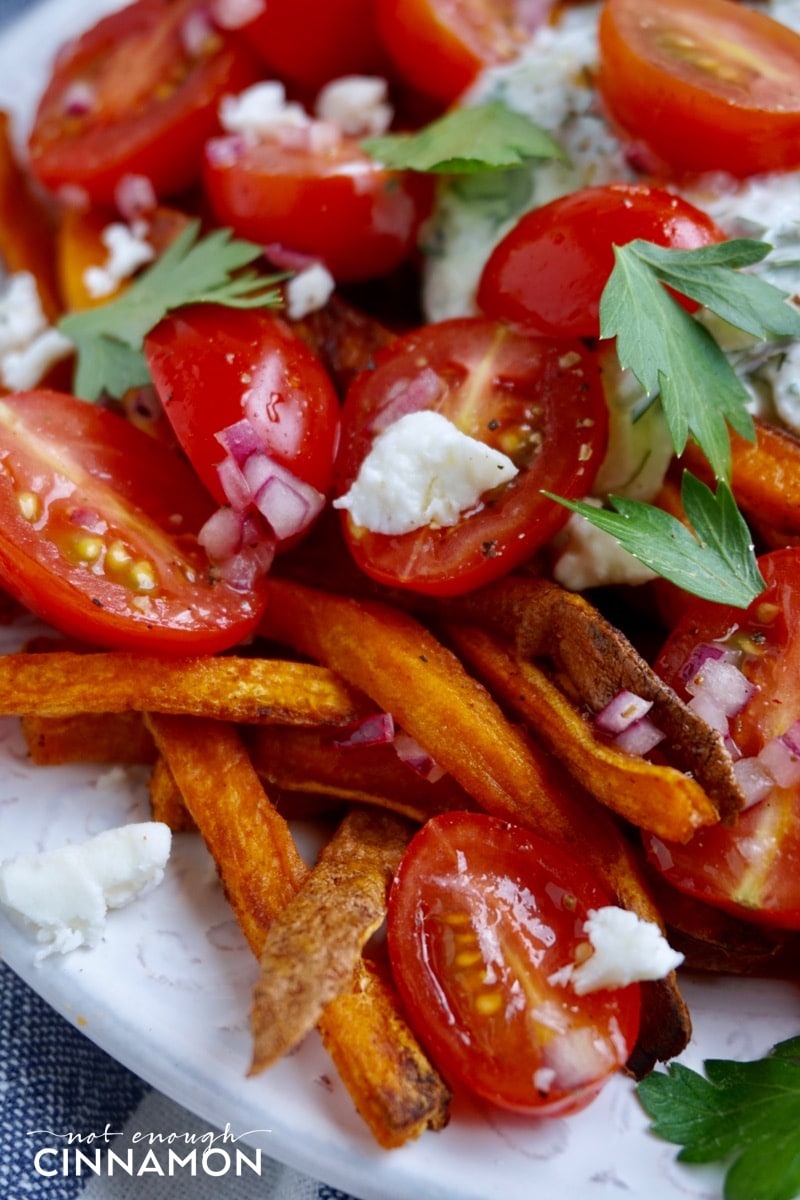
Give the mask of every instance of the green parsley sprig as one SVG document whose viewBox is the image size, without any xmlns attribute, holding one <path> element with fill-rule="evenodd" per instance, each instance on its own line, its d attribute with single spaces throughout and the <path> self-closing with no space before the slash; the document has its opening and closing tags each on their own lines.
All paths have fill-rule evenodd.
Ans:
<svg viewBox="0 0 800 1200">
<path fill-rule="evenodd" d="M 677 1160 L 688 1164 L 726 1162 L 724 1200 L 792 1200 L 800 1194 L 800 1036 L 776 1044 L 764 1059 L 740 1062 L 713 1059 L 704 1062 L 705 1077 L 678 1063 L 671 1064 L 665 1072 L 655 1072 L 638 1083 L 637 1094 L 652 1123 L 652 1133 L 682 1147 Z"/>
<path fill-rule="evenodd" d="M 120 296 L 101 306 L 62 317 L 58 326 L 76 345 L 77 360 L 73 391 L 79 396 L 93 402 L 103 393 L 118 397 L 131 388 L 151 381 L 142 350 L 145 335 L 170 311 L 191 303 L 210 302 L 240 309 L 279 305 L 280 292 L 276 285 L 287 276 L 241 270 L 263 255 L 263 246 L 233 238 L 230 230 L 220 228 L 201 238 L 199 221 L 190 222 L 157 260 L 139 275 Z"/>
<path fill-rule="evenodd" d="M 528 160 L 539 158 L 567 160 L 566 152 L 549 134 L 525 116 L 511 109 L 501 100 L 452 110 L 415 133 L 390 134 L 367 139 L 361 144 L 367 153 L 391 169 L 433 173 L 466 174 L 518 167 Z"/>
</svg>

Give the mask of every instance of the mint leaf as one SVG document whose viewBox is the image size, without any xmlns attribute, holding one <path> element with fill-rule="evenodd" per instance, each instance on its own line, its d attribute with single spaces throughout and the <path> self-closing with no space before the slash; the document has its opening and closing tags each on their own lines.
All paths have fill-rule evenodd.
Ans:
<svg viewBox="0 0 800 1200">
<path fill-rule="evenodd" d="M 548 493 L 550 497 L 581 515 L 594 526 L 612 535 L 625 550 L 658 574 L 690 593 L 710 600 L 746 609 L 766 587 L 758 568 L 749 531 L 727 484 L 720 481 L 716 493 L 688 472 L 684 472 L 681 495 L 687 518 L 692 524 L 694 533 L 669 513 L 640 501 L 614 495 L 608 497 L 614 512 L 579 501 L 570 501 Z"/>
<path fill-rule="evenodd" d="M 484 104 L 454 109 L 417 132 L 386 135 L 365 140 L 362 144 L 367 153 L 391 169 L 439 173 L 462 174 L 515 167 L 532 158 L 568 159 L 565 152 L 552 137 L 528 118 L 512 110 L 501 101 L 491 101 Z"/>
<path fill-rule="evenodd" d="M 653 248 L 648 243 L 634 242 L 615 248 L 616 263 L 600 301 L 601 338 L 617 337 L 617 354 L 622 366 L 630 368 L 647 394 L 659 394 L 674 449 L 680 456 L 690 435 L 703 450 L 717 478 L 728 480 L 731 468 L 729 425 L 749 441 L 754 437 L 753 421 L 747 410 L 749 395 L 727 358 L 710 333 L 692 317 L 666 292 L 658 275 L 637 250 L 644 245 L 648 254 Z M 733 274 L 735 282 L 745 277 Z M 701 251 L 681 252 L 694 255 Z"/>
<path fill-rule="evenodd" d="M 145 335 L 170 311 L 192 303 L 207 302 L 242 308 L 260 307 L 278 304 L 281 297 L 275 285 L 286 275 L 263 276 L 253 271 L 242 273 L 241 269 L 263 255 L 262 246 L 233 238 L 229 229 L 219 229 L 200 239 L 198 221 L 191 222 L 148 269 L 138 276 L 122 294 L 104 305 L 62 317 L 58 328 L 76 344 L 77 356 L 75 394 L 92 401 L 104 392 L 116 397 L 150 379 L 141 352 Z"/>
<path fill-rule="evenodd" d="M 792 1200 L 800 1194 L 800 1036 L 777 1044 L 766 1058 L 747 1062 L 708 1060 L 704 1062 L 705 1077 L 675 1062 L 665 1072 L 655 1072 L 637 1084 L 637 1095 L 652 1122 L 652 1133 L 682 1147 L 677 1159 L 686 1163 L 705 1163 L 732 1160 L 726 1168 L 724 1200 Z"/>
</svg>

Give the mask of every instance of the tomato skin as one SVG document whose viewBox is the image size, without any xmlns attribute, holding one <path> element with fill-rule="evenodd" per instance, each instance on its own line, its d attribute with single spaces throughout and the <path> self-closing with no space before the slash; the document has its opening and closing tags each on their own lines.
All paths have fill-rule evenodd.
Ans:
<svg viewBox="0 0 800 1200">
<path fill-rule="evenodd" d="M 429 820 L 411 842 L 393 884 L 388 907 L 388 944 L 395 980 L 414 1029 L 443 1075 L 503 1108 L 539 1116 L 561 1116 L 584 1108 L 629 1055 L 638 1034 L 640 1003 L 639 985 L 578 996 L 571 988 L 547 981 L 549 976 L 575 960 L 576 947 L 587 942 L 582 928 L 590 910 L 614 903 L 576 860 L 529 832 L 482 813 L 452 812 Z M 559 1023 L 559 1033 L 535 1020 L 538 1005 Z M 585 1062 L 582 1048 L 591 1044 L 593 1052 Z"/>
<path fill-rule="evenodd" d="M 770 552 L 758 561 L 768 587 L 746 612 L 700 600 L 686 612 L 669 637 L 656 662 L 656 669 L 674 688 L 686 695 L 680 673 L 696 646 L 718 639 L 744 642 L 747 648 L 740 670 L 760 689 L 731 722 L 730 734 L 744 756 L 755 756 L 771 739 L 785 732 L 800 715 L 800 548 Z M 645 839 L 648 855 L 667 880 L 677 888 L 746 919 L 785 928 L 800 929 L 800 786 L 777 788 L 739 815 L 733 827 L 715 826 L 700 832 L 682 847 L 650 837 Z"/>
<path fill-rule="evenodd" d="M 599 18 L 599 64 L 598 87 L 610 115 L 629 135 L 642 141 L 670 168 L 690 172 L 725 171 L 737 177 L 797 167 L 800 163 L 800 36 L 764 14 L 729 0 L 705 0 L 701 6 L 689 0 L 607 0 Z"/>
<path fill-rule="evenodd" d="M 303 481 L 326 495 L 331 488 L 334 459 L 339 439 L 339 405 L 332 383 L 318 359 L 281 318 L 264 310 L 236 310 L 213 304 L 199 304 L 178 310 L 164 318 L 145 338 L 145 356 L 171 426 L 200 478 L 220 504 L 228 503 L 215 469 L 224 454 L 215 434 L 247 416 L 255 423 L 267 454 Z"/>
<path fill-rule="evenodd" d="M 451 105 L 483 69 L 513 59 L 533 31 L 545 19 L 553 0 L 544 0 L 524 6 L 511 0 L 411 0 L 377 0 L 378 29 L 396 70 L 407 85 L 444 106 Z"/>
<path fill-rule="evenodd" d="M 348 512 L 343 514 L 343 529 L 353 557 L 367 575 L 390 586 L 441 596 L 463 594 L 503 575 L 525 561 L 567 521 L 567 509 L 541 495 L 542 488 L 572 499 L 587 494 L 603 456 L 607 439 L 607 411 L 594 355 L 579 341 L 530 338 L 498 323 L 481 318 L 460 318 L 429 325 L 400 338 L 377 356 L 375 370 L 362 372 L 349 388 L 342 414 L 342 444 L 336 467 L 337 496 L 347 491 L 380 429 L 406 412 L 429 408 L 442 413 L 464 432 L 508 454 L 519 468 L 518 476 L 483 500 L 480 510 L 452 527 L 424 528 L 396 536 L 375 533 L 354 524 Z M 421 374 L 433 371 L 442 387 L 434 402 L 418 384 Z M 393 412 L 399 395 L 403 412 Z"/>
<path fill-rule="evenodd" d="M 478 305 L 488 316 L 508 321 L 531 332 L 554 337 L 597 337 L 599 333 L 599 299 L 614 265 L 613 247 L 639 238 L 669 247 L 692 249 L 725 239 L 708 215 L 677 196 L 659 188 L 621 184 L 585 188 L 526 213 L 493 250 L 483 270 L 477 293 Z"/>
<path fill-rule="evenodd" d="M 283 79 L 315 92 L 329 81 L 349 74 L 384 75 L 386 65 L 385 54 L 376 29 L 374 0 L 338 0 L 334 3 L 321 3 L 317 0 L 269 0 L 260 15 L 241 28 L 241 32 L 271 71 Z"/>
<path fill-rule="evenodd" d="M 148 176 L 159 198 L 174 195 L 195 183 L 199 177 L 201 151 L 206 140 L 220 129 L 216 110 L 223 94 L 239 92 L 259 79 L 258 62 L 243 42 L 210 27 L 204 45 L 191 55 L 184 32 L 191 20 L 204 19 L 204 0 L 137 0 L 132 4 L 104 18 L 63 50 L 37 108 L 29 142 L 30 165 L 39 182 L 53 191 L 67 185 L 80 187 L 94 203 L 113 205 L 118 182 L 127 174 Z M 89 85 L 91 100 L 76 106 L 70 100 L 76 87 Z"/>
<path fill-rule="evenodd" d="M 253 144 L 238 144 L 236 139 L 213 139 L 206 149 L 204 161 L 204 183 L 209 202 L 219 222 L 234 229 L 238 235 L 265 245 L 275 243 L 321 260 L 338 282 L 360 281 L 385 275 L 405 261 L 415 249 L 420 224 L 429 209 L 432 193 L 430 179 L 419 174 L 386 170 L 360 150 L 356 139 L 344 138 L 339 146 L 323 153 L 290 147 L 273 138 L 264 138 Z"/>
<path fill-rule="evenodd" d="M 220 652 L 235 645 L 254 632 L 266 604 L 266 584 L 241 592 L 209 578 L 209 562 L 197 543 L 197 532 L 213 510 L 212 501 L 182 457 L 115 414 L 62 393 L 42 390 L 5 396 L 0 403 L 0 582 L 24 606 L 66 634 L 101 646 L 170 655 Z M 155 588 L 137 586 L 135 572 L 141 567 L 155 577 Z"/>
</svg>

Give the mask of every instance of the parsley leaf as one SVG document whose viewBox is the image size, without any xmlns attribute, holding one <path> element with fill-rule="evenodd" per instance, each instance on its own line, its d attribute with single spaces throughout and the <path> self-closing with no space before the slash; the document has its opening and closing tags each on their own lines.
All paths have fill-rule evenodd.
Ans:
<svg viewBox="0 0 800 1200">
<path fill-rule="evenodd" d="M 414 134 L 393 134 L 367 139 L 361 144 L 366 152 L 389 168 L 439 173 L 462 174 L 516 167 L 531 158 L 568 159 L 562 147 L 531 120 L 498 100 L 452 110 Z"/>
<path fill-rule="evenodd" d="M 582 501 L 571 501 L 546 493 L 616 539 L 622 547 L 647 566 L 686 591 L 709 600 L 745 609 L 763 591 L 765 584 L 758 568 L 749 531 L 727 484 L 720 481 L 716 494 L 689 472 L 684 472 L 680 498 L 694 533 L 670 513 L 640 501 L 610 494 L 609 499 L 615 511 L 600 509 Z"/>
<path fill-rule="evenodd" d="M 241 269 L 262 255 L 263 248 L 253 243 L 233 239 L 229 230 L 219 228 L 201 239 L 198 220 L 190 223 L 151 266 L 141 274 L 117 298 L 104 305 L 62 317 L 58 328 L 76 344 L 77 362 L 74 390 L 78 396 L 93 401 L 104 391 L 118 397 L 131 387 L 139 386 L 150 379 L 142 351 L 144 337 L 169 311 L 191 303 L 214 302 L 230 307 L 251 308 L 278 304 L 281 296 L 275 286 L 285 275 L 264 276 L 254 271 L 241 273 Z"/>
<path fill-rule="evenodd" d="M 800 1036 L 777 1044 L 766 1058 L 745 1062 L 710 1060 L 704 1062 L 705 1077 L 675 1062 L 665 1072 L 654 1072 L 637 1085 L 637 1095 L 652 1122 L 651 1131 L 665 1140 L 682 1146 L 677 1159 L 687 1163 L 707 1163 L 731 1159 L 725 1178 L 724 1200 L 791 1200 L 800 1194 Z"/>
<path fill-rule="evenodd" d="M 762 243 L 741 239 L 688 251 L 667 249 L 639 240 L 615 248 L 615 266 L 602 295 L 600 308 L 601 338 L 617 337 L 617 351 L 622 367 L 629 367 L 647 394 L 659 394 L 673 445 L 679 455 L 692 436 L 706 455 L 717 479 L 729 479 L 731 466 L 728 424 L 749 441 L 754 438 L 753 422 L 747 410 L 749 396 L 728 359 L 709 332 L 686 312 L 661 285 L 666 283 L 710 309 L 728 323 L 757 337 L 800 335 L 800 312 L 788 305 L 785 293 L 767 282 L 736 270 L 760 260 L 770 249 Z"/>
</svg>

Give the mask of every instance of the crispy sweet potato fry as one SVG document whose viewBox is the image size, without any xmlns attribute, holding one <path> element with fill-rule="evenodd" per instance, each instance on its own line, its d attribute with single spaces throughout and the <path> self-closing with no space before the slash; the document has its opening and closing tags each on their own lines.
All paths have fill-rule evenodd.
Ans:
<svg viewBox="0 0 800 1200">
<path fill-rule="evenodd" d="M 148 787 L 152 820 L 166 823 L 173 833 L 196 831 L 197 826 L 184 802 L 183 795 L 168 764 L 160 753 L 156 758 L 151 772 Z"/>
<path fill-rule="evenodd" d="M 36 714 L 24 715 L 21 720 L 22 731 L 32 760 L 39 765 L 53 765 L 79 762 L 94 763 L 147 764 L 155 759 L 155 751 L 151 736 L 145 727 L 141 713 L 123 712 L 108 714 L 103 713 L 56 717 L 43 717 Z"/>
<path fill-rule="evenodd" d="M 385 918 L 388 889 L 415 826 L 394 814 L 370 807 L 351 809 L 323 850 L 307 882 L 269 927 L 260 955 L 260 975 L 254 991 L 252 1015 L 254 1042 L 250 1074 L 261 1072 L 297 1045 L 317 1023 L 328 1001 L 350 989 L 363 946 Z"/>
<path fill-rule="evenodd" d="M 236 729 L 227 723 L 206 719 L 151 713 L 147 715 L 147 725 L 218 868 L 222 885 L 251 948 L 258 955 L 266 929 L 304 882 L 308 871 L 298 852 L 288 826 L 268 800 Z"/>
<path fill-rule="evenodd" d="M 322 361 L 335 382 L 338 392 L 343 396 L 353 378 L 362 370 L 373 367 L 376 353 L 393 341 L 395 335 L 378 321 L 347 302 L 335 293 L 325 306 L 292 323 L 293 329 L 314 351 Z"/>
<path fill-rule="evenodd" d="M 5 655 L 0 658 L 0 715 L 68 716 L 83 713 L 112 713 L 125 711 L 182 713 L 236 722 L 341 725 L 357 718 L 364 710 L 363 700 L 330 671 L 313 665 L 269 659 L 217 656 L 174 659 L 112 651 L 84 654 L 64 652 Z"/>
<path fill-rule="evenodd" d="M 400 1013 L 398 999 L 388 976 L 375 962 L 360 959 L 352 986 L 328 1004 L 319 1022 L 319 1032 L 339 1074 L 355 1101 L 357 1109 L 383 1148 L 394 1149 L 419 1136 L 425 1129 L 440 1130 L 446 1126 L 449 1116 L 450 1091 L 423 1053 Z"/>
<path fill-rule="evenodd" d="M 514 642 L 522 656 L 550 659 L 557 667 L 559 685 L 597 713 L 623 688 L 653 702 L 651 717 L 666 735 L 663 751 L 675 766 L 696 778 L 724 821 L 732 819 L 745 802 L 720 733 L 710 728 L 660 679 L 619 630 L 615 629 L 583 596 L 567 591 L 546 579 L 519 576 L 505 578 L 450 604 L 448 616 L 496 631 Z"/>
<path fill-rule="evenodd" d="M 247 742 L 255 768 L 267 783 L 283 791 L 327 795 L 348 802 L 365 802 L 388 808 L 421 822 L 434 813 L 475 807 L 474 801 L 449 774 L 432 783 L 415 773 L 398 758 L 392 746 L 375 746 L 340 749 L 334 745 L 329 734 L 317 729 L 260 726 L 248 731 Z"/>
<path fill-rule="evenodd" d="M 512 648 L 479 627 L 446 623 L 448 639 L 508 708 L 519 715 L 591 794 L 632 823 L 670 841 L 686 842 L 698 828 L 718 822 L 716 809 L 695 780 L 672 767 L 653 764 L 640 756 L 626 754 L 599 740 L 583 715 L 536 664 L 515 653 Z"/>
<path fill-rule="evenodd" d="M 339 597 L 276 579 L 264 633 L 330 665 L 387 711 L 488 811 L 529 827 L 578 854 L 603 881 L 619 902 L 644 918 L 661 923 L 636 854 L 607 813 L 573 781 L 565 777 L 543 749 L 536 752 L 529 739 L 506 719 L 485 688 L 467 674 L 460 661 L 418 622 L 388 605 Z M 639 1074 L 680 1052 L 690 1035 L 689 1015 L 673 977 L 645 986 L 644 1022 L 630 1066 Z"/>
</svg>

